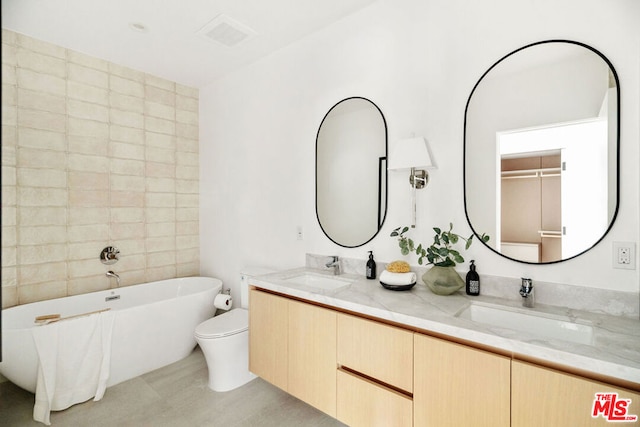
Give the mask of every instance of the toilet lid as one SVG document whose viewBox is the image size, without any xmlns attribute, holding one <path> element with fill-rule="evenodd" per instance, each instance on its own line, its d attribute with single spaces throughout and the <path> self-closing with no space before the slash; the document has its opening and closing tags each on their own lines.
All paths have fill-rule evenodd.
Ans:
<svg viewBox="0 0 640 427">
<path fill-rule="evenodd" d="M 248 330 L 248 311 L 245 309 L 237 308 L 220 315 L 207 320 L 196 327 L 195 332 L 195 336 L 203 338 L 214 338 L 232 335 Z"/>
</svg>

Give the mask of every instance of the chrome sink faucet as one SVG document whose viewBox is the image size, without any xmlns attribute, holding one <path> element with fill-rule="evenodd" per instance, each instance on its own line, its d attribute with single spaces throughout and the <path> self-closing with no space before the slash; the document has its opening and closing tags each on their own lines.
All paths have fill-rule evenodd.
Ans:
<svg viewBox="0 0 640 427">
<path fill-rule="evenodd" d="M 341 273 L 340 268 L 339 256 L 330 256 L 328 262 L 324 265 L 328 268 L 333 268 L 333 273 L 334 275 L 338 275 Z"/>
<path fill-rule="evenodd" d="M 535 303 L 534 296 L 534 288 L 532 283 L 532 279 L 528 278 L 521 278 L 522 282 L 520 290 L 520 294 L 523 299 L 523 306 L 529 308 L 533 308 Z"/>
</svg>

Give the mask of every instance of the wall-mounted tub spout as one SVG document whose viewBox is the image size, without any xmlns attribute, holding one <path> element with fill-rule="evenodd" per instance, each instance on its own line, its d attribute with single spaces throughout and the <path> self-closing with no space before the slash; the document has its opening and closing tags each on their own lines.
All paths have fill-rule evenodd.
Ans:
<svg viewBox="0 0 640 427">
<path fill-rule="evenodd" d="M 112 277 L 116 278 L 117 282 L 117 287 L 120 287 L 120 279 L 119 275 L 112 271 L 108 271 L 107 273 L 106 271 L 106 276 L 111 278 Z"/>
</svg>

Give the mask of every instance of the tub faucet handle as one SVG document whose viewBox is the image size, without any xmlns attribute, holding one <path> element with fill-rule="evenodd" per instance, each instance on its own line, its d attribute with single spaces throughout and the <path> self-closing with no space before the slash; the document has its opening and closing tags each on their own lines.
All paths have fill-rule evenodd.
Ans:
<svg viewBox="0 0 640 427">
<path fill-rule="evenodd" d="M 111 265 L 115 263 L 119 260 L 119 253 L 120 253 L 119 249 L 113 246 L 107 246 L 101 251 L 100 256 L 100 260 L 103 264 L 107 265 Z"/>
</svg>

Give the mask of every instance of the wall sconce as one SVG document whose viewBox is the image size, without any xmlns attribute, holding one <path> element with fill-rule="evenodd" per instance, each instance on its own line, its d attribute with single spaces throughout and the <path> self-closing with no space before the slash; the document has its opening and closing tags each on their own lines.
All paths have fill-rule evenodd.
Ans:
<svg viewBox="0 0 640 427">
<path fill-rule="evenodd" d="M 400 171 L 410 169 L 410 174 L 409 179 L 412 189 L 412 223 L 411 227 L 415 229 L 416 217 L 416 189 L 422 189 L 427 185 L 429 178 L 428 172 L 424 169 L 435 169 L 429 150 L 428 144 L 424 137 L 413 137 L 398 141 L 389 160 L 388 170 L 393 170 Z"/>
</svg>

